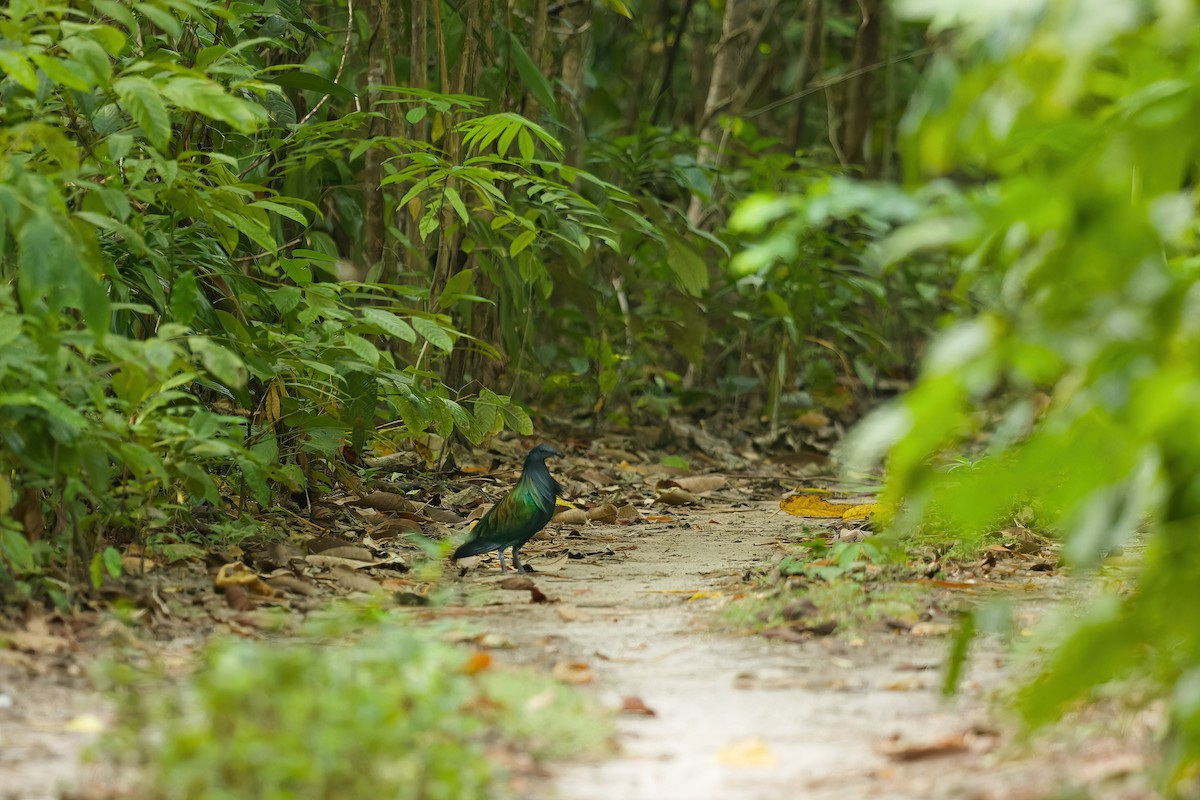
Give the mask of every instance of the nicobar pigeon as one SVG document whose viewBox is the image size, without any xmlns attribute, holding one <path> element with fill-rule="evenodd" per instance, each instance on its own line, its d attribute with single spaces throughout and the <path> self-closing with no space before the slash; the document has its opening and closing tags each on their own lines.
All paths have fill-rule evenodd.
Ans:
<svg viewBox="0 0 1200 800">
<path fill-rule="evenodd" d="M 519 549 L 550 521 L 562 488 L 551 475 L 545 463 L 546 458 L 563 455 L 546 444 L 539 444 L 532 449 L 525 459 L 521 476 L 511 491 L 497 502 L 479 521 L 473 529 L 470 538 L 454 551 L 453 560 L 498 550 L 501 572 L 508 572 L 503 551 L 511 546 L 514 565 L 518 572 L 524 571 L 519 558 Z"/>
</svg>

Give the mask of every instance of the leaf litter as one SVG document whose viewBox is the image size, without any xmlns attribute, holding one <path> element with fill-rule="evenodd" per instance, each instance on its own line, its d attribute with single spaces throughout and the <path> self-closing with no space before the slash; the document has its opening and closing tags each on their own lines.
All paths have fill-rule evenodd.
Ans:
<svg viewBox="0 0 1200 800">
<path fill-rule="evenodd" d="M 697 469 L 661 465 L 670 459 L 638 446 L 650 438 L 636 434 L 560 444 L 568 455 L 551 469 L 569 489 L 569 507 L 522 554 L 536 572 L 489 585 L 476 582 L 498 573 L 495 558 L 475 558 L 462 581 L 448 564 L 438 574 L 412 571 L 429 556 L 428 543 L 455 538 L 510 486 L 529 441 L 495 440 L 491 467 L 477 466 L 467 453 L 460 477 L 419 477 L 400 459 L 362 495 L 351 490 L 315 500 L 303 517 L 292 511 L 260 515 L 282 538 L 205 555 L 198 547 L 177 559 L 128 547 L 122 556 L 154 565 L 144 573 L 107 577 L 77 621 L 51 623 L 33 616 L 20 628 L 0 633 L 0 668 L 34 674 L 81 668 L 105 648 L 95 623 L 109 598 L 130 600 L 140 609 L 134 618 L 153 639 L 185 642 L 172 656 L 179 665 L 212 632 L 254 637 L 279 634 L 279 618 L 262 615 L 264 607 L 297 619 L 337 597 L 392 596 L 396 613 L 423 614 L 420 619 L 475 618 L 486 629 L 469 639 L 479 648 L 465 669 L 495 669 L 497 659 L 540 667 L 557 682 L 618 693 L 614 711 L 659 727 L 648 741 L 679 739 L 667 763 L 692 764 L 686 746 L 708 761 L 695 772 L 704 790 L 726 785 L 731 800 L 742 797 L 720 768 L 780 769 L 813 788 L 836 785 L 851 798 L 873 756 L 902 767 L 928 757 L 977 758 L 956 716 L 934 712 L 933 688 L 900 676 L 913 661 L 939 660 L 953 621 L 919 611 L 912 620 L 885 618 L 876 629 L 855 633 L 834 608 L 783 607 L 776 624 L 759 626 L 760 636 L 713 635 L 713 611 L 747 599 L 799 543 L 855 544 L 870 536 L 869 527 L 848 527 L 870 519 L 877 507 L 858 487 L 843 492 L 836 481 L 816 479 L 820 461 L 754 453 L 754 446 L 717 437 L 699 426 L 671 421 L 663 440 Z M 1005 531 L 1001 543 L 970 564 L 932 553 L 927 561 L 910 564 L 908 582 L 956 597 L 1014 580 L 1053 579 L 1058 565 L 1053 543 L 1034 532 Z M 911 735 L 885 731 L 855 702 L 819 722 L 824 738 L 843 742 L 848 758 L 827 762 L 844 770 L 842 777 L 792 770 L 812 767 L 795 719 L 831 692 L 895 709 L 895 698 L 913 697 L 925 726 Z M 581 785 L 627 787 L 619 767 L 557 773 L 555 780 L 572 795 Z M 694 722 L 679 726 L 700 708 L 720 735 L 697 742 Z M 463 591 L 479 593 L 484 605 L 454 606 Z M 777 583 L 821 580 L 779 572 Z M 851 567 L 871 585 L 870 564 Z M 839 654 L 876 654 L 877 664 Z M 979 692 L 963 702 L 979 712 Z M 431 595 L 450 589 L 451 596 L 431 604 Z M 528 602 L 503 597 L 528 591 Z M 735 731 L 722 728 L 722 719 L 736 720 Z M 756 698 L 783 693 L 765 706 Z M 555 581 L 549 595 L 537 585 Z M 67 632 L 88 630 L 82 640 Z"/>
</svg>

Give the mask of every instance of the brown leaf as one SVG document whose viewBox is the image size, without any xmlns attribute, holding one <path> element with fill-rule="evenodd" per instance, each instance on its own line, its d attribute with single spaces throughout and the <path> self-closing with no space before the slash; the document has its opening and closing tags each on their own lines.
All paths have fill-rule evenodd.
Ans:
<svg viewBox="0 0 1200 800">
<path fill-rule="evenodd" d="M 375 561 L 374 555 L 366 548 L 359 546 L 347 545 L 331 548 L 321 551 L 320 555 L 331 558 L 347 559 L 356 561 L 373 562 Z"/>
<path fill-rule="evenodd" d="M 255 607 L 255 603 L 250 593 L 246 587 L 238 584 L 233 584 L 225 587 L 224 592 L 226 601 L 229 607 L 235 611 L 241 612 L 250 610 Z"/>
<path fill-rule="evenodd" d="M 719 475 L 698 475 L 674 478 L 661 481 L 657 484 L 657 488 L 662 489 L 677 487 L 694 494 L 701 494 L 711 492 L 724 487 L 728 482 L 725 476 Z"/>
<path fill-rule="evenodd" d="M 571 508 L 573 509 L 567 509 L 558 513 L 552 518 L 552 522 L 560 524 L 575 525 L 583 525 L 587 523 L 587 514 L 581 509 Z"/>
<path fill-rule="evenodd" d="M 406 516 L 398 516 L 386 520 L 370 530 L 370 535 L 377 540 L 392 538 L 409 532 L 422 533 L 422 528 L 419 522 Z"/>
<path fill-rule="evenodd" d="M 641 516 L 637 508 L 631 504 L 626 504 L 618 509 L 617 514 L 619 520 L 628 521 L 633 521 L 640 520 Z"/>
<path fill-rule="evenodd" d="M 266 583 L 278 591 L 286 591 L 307 596 L 314 596 L 319 594 L 319 589 L 307 581 L 288 575 L 280 575 L 280 576 L 269 578 Z"/>
<path fill-rule="evenodd" d="M 634 696 L 625 696 L 622 701 L 621 713 L 653 717 L 657 715 L 656 711 L 648 707 L 640 697 Z"/>
<path fill-rule="evenodd" d="M 367 593 L 373 593 L 383 591 L 382 587 L 374 580 L 367 576 L 358 573 L 351 569 L 341 565 L 332 567 L 331 575 L 338 583 L 349 590 Z"/>
<path fill-rule="evenodd" d="M 657 498 L 656 502 L 668 505 L 688 505 L 697 504 L 698 500 L 693 494 L 679 487 L 671 487 L 662 492 Z"/>
<path fill-rule="evenodd" d="M 611 524 L 616 522 L 618 515 L 618 510 L 615 505 L 608 503 L 603 503 L 585 512 L 588 520 L 604 524 Z"/>
<path fill-rule="evenodd" d="M 825 415 L 816 411 L 810 411 L 795 417 L 794 423 L 811 430 L 817 430 L 825 427 L 830 424 L 830 419 Z"/>
<path fill-rule="evenodd" d="M 597 488 L 603 489 L 617 485 L 617 481 L 609 475 L 601 471 L 594 469 L 588 469 L 579 473 L 576 477 L 593 485 Z"/>
<path fill-rule="evenodd" d="M 552 678 L 569 685 L 580 685 L 592 683 L 594 678 L 588 665 L 584 662 L 570 661 L 560 661 L 552 668 Z"/>
<path fill-rule="evenodd" d="M 497 582 L 497 587 L 501 589 L 518 591 L 521 590 L 530 590 L 536 588 L 533 579 L 526 575 L 522 574 L 505 578 Z"/>
<path fill-rule="evenodd" d="M 953 624 L 944 622 L 918 622 L 910 628 L 911 635 L 918 637 L 937 637 L 950 635 L 954 630 L 955 626 Z"/>
<path fill-rule="evenodd" d="M 346 559 L 322 555 L 310 555 L 305 557 L 305 561 L 315 566 L 331 569 L 338 566 L 346 567 L 352 569 L 358 569 L 372 565 L 370 563 L 354 559 Z"/>
<path fill-rule="evenodd" d="M 910 743 L 898 742 L 891 742 L 876 746 L 876 751 L 895 761 L 908 762 L 940 757 L 959 754 L 967 751 L 968 747 L 965 736 L 961 733 L 956 733 L 935 741 Z"/>
<path fill-rule="evenodd" d="M 375 491 L 361 498 L 348 500 L 349 504 L 361 507 L 372 508 L 379 511 L 398 512 L 414 512 L 418 509 L 404 496 L 393 492 Z"/>
<path fill-rule="evenodd" d="M 420 509 L 419 513 L 431 520 L 445 524 L 452 525 L 461 524 L 467 520 L 459 515 L 441 508 L 427 505 Z"/>
<path fill-rule="evenodd" d="M 42 511 L 41 502 L 38 492 L 33 489 L 26 489 L 17 503 L 13 510 L 13 516 L 21 522 L 22 528 L 26 536 L 31 542 L 39 540 L 45 528 L 45 518 Z"/>
</svg>

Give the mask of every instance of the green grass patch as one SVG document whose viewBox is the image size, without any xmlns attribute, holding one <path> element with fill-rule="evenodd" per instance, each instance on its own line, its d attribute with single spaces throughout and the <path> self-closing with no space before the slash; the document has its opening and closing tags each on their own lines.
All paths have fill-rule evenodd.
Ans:
<svg viewBox="0 0 1200 800">
<path fill-rule="evenodd" d="M 107 670 L 120 712 L 119 726 L 108 744 L 119 758 L 138 767 L 144 776 L 144 797 L 168 800 L 252 797 L 262 800 L 309 798 L 448 800 L 507 796 L 505 762 L 518 753 L 539 759 L 566 756 L 603 748 L 610 735 L 611 721 L 583 696 L 538 674 L 494 668 L 486 655 L 437 640 L 435 631 L 414 631 L 372 613 L 337 614 L 309 626 L 300 638 L 283 641 L 217 641 L 208 647 L 196 671 L 176 686 L 123 665 Z"/>
</svg>

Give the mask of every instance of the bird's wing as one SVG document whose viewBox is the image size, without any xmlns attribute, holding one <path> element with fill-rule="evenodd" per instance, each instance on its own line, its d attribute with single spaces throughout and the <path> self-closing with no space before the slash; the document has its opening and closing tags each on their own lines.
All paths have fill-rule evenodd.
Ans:
<svg viewBox="0 0 1200 800">
<path fill-rule="evenodd" d="M 530 493 L 514 490 L 502 498 L 479 521 L 472 532 L 471 541 L 480 540 L 493 543 L 510 542 L 522 539 L 534 523 L 534 517 L 537 511 L 536 502 Z"/>
</svg>

